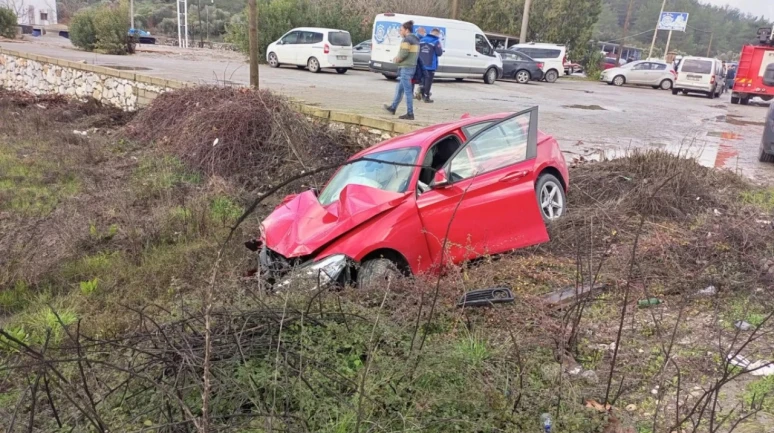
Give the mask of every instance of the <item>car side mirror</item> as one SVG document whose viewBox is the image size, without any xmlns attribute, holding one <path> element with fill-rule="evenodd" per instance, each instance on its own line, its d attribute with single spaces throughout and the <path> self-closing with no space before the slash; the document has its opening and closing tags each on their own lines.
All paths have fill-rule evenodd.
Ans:
<svg viewBox="0 0 774 433">
<path fill-rule="evenodd" d="M 281 41 L 277 41 L 277 45 L 284 45 L 284 41 L 280 40 Z"/>
<path fill-rule="evenodd" d="M 362 50 L 362 47 L 361 46 L 357 46 L 353 48 L 356 50 Z"/>
<path fill-rule="evenodd" d="M 431 188 L 436 189 L 443 188 L 449 186 L 450 184 L 448 177 L 444 169 L 440 169 L 435 172 L 434 178 L 431 184 Z"/>
</svg>

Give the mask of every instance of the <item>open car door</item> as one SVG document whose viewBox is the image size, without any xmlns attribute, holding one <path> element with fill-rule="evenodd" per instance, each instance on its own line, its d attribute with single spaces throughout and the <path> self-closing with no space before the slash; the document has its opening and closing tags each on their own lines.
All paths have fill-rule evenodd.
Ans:
<svg viewBox="0 0 774 433">
<path fill-rule="evenodd" d="M 417 197 L 417 204 L 433 262 L 439 265 L 442 247 L 446 238 L 448 254 L 444 254 L 444 262 L 451 261 L 455 263 L 487 254 L 499 253 L 548 241 L 549 237 L 537 202 L 535 191 L 538 109 L 533 107 L 496 122 L 475 134 L 457 151 L 437 174 L 430 190 Z"/>
</svg>

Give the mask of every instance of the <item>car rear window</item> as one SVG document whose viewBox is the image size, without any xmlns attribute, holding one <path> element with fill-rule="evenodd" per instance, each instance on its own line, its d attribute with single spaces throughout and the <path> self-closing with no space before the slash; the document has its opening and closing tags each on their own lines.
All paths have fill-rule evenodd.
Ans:
<svg viewBox="0 0 774 433">
<path fill-rule="evenodd" d="M 682 65 L 681 72 L 691 73 L 708 74 L 712 74 L 712 62 L 704 60 L 690 59 L 683 59 Z"/>
<path fill-rule="evenodd" d="M 542 59 L 559 58 L 561 55 L 561 50 L 557 49 L 536 48 L 528 47 L 516 47 L 516 51 L 517 50 L 526 54 L 530 57 L 534 59 Z"/>
<path fill-rule="evenodd" d="M 328 32 L 328 40 L 331 45 L 338 46 L 351 46 L 352 42 L 350 34 L 347 32 Z"/>
</svg>

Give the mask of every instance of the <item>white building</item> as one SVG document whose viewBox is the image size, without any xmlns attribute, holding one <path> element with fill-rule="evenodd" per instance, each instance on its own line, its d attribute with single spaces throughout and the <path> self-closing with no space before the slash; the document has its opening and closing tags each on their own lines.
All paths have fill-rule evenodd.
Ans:
<svg viewBox="0 0 774 433">
<path fill-rule="evenodd" d="M 57 24 L 57 9 L 56 0 L 0 0 L 0 7 L 5 7 L 10 9 L 15 12 L 18 18 L 18 24 L 25 25 L 43 26 Z"/>
</svg>

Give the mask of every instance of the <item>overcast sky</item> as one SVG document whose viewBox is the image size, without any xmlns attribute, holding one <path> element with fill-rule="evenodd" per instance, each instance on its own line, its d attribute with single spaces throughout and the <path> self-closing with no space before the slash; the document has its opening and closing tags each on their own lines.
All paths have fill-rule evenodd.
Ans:
<svg viewBox="0 0 774 433">
<path fill-rule="evenodd" d="M 763 15 L 769 20 L 774 20 L 774 0 L 700 0 L 700 2 L 706 3 L 718 6 L 728 5 L 732 7 L 737 8 L 744 12 L 750 13 L 757 16 Z"/>
</svg>

